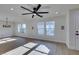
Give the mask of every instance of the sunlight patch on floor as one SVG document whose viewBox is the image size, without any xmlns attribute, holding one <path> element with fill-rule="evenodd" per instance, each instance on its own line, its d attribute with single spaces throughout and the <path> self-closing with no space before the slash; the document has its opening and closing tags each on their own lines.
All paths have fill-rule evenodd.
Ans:
<svg viewBox="0 0 79 59">
<path fill-rule="evenodd" d="M 22 46 L 19 47 L 14 49 L 2 55 L 21 55 L 25 53 L 31 49 L 26 48 Z"/>
<path fill-rule="evenodd" d="M 27 55 L 48 55 L 48 54 L 50 50 L 47 46 L 42 44 L 40 45 L 37 44 L 39 43 L 30 42 L 28 43 L 26 43 L 26 44 L 16 48 L 10 51 L 3 54 L 4 55 L 22 55 L 30 50 L 32 52 L 28 53 L 30 54 Z M 9 42 L 7 40 L 5 41 L 0 41 L 2 43 Z M 34 49 L 33 48 L 37 45 L 39 45 Z M 32 48 L 33 50 L 32 51 L 31 50 Z M 12 40 L 11 38 L 10 40 Z"/>
<path fill-rule="evenodd" d="M 33 51 L 27 55 L 48 55 L 37 51 Z"/>
<path fill-rule="evenodd" d="M 51 49 L 47 49 L 49 48 L 42 44 L 38 46 L 35 50 L 46 53 L 48 54 L 50 50 Z"/>
<path fill-rule="evenodd" d="M 0 44 L 1 44 L 13 41 L 17 40 L 18 39 L 9 38 L 5 38 L 0 40 Z"/>
<path fill-rule="evenodd" d="M 30 42 L 26 44 L 23 46 L 30 48 L 32 48 L 36 46 L 38 44 L 36 43 Z"/>
<path fill-rule="evenodd" d="M 6 41 L 0 41 L 0 44 L 6 43 Z"/>
</svg>

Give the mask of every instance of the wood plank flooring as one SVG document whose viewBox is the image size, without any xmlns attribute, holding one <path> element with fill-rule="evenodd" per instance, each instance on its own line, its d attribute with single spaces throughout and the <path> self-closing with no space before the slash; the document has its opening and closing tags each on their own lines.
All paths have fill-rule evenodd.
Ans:
<svg viewBox="0 0 79 59">
<path fill-rule="evenodd" d="M 0 54 L 6 53 L 7 52 L 18 47 L 23 45 L 29 42 L 34 42 L 39 44 L 43 44 L 49 48 L 50 50 L 49 55 L 79 55 L 79 51 L 72 50 L 68 49 L 66 45 L 61 43 L 57 43 L 53 42 L 54 43 L 50 42 L 49 42 L 37 40 L 27 38 L 15 37 L 10 37 L 16 39 L 16 41 L 9 42 L 2 44 L 0 44 Z"/>
</svg>

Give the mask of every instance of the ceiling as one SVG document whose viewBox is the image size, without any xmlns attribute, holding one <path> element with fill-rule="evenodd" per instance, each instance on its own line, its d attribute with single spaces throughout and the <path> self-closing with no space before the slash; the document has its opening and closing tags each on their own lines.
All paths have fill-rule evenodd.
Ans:
<svg viewBox="0 0 79 59">
<path fill-rule="evenodd" d="M 34 6 L 35 7 L 38 5 L 36 4 L 0 4 L 0 19 L 4 19 L 5 21 L 5 17 L 8 17 L 10 21 L 11 20 L 17 20 L 15 19 L 20 20 L 27 19 L 28 20 L 33 18 L 31 16 L 33 15 L 24 15 L 26 16 L 20 15 L 25 12 L 26 13 L 30 11 L 25 10 L 19 7 L 22 6 L 23 6 L 32 10 Z M 67 11 L 71 9 L 79 8 L 79 4 L 42 4 L 42 7 L 38 10 L 41 11 L 48 11 L 49 13 L 50 14 L 46 14 L 43 16 L 44 18 L 52 16 L 52 17 L 61 15 L 66 14 Z M 38 18 L 40 17 L 36 16 L 34 17 Z M 12 8 L 15 10 L 10 10 Z M 58 12 L 57 14 L 55 13 Z"/>
</svg>

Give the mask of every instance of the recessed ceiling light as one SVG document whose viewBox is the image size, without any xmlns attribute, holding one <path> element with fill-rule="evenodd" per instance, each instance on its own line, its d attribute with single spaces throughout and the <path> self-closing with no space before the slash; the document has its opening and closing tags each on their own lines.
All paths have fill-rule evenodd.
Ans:
<svg viewBox="0 0 79 59">
<path fill-rule="evenodd" d="M 14 10 L 14 8 L 9 9 L 12 10 Z"/>
<path fill-rule="evenodd" d="M 58 14 L 60 12 L 56 11 L 55 13 Z"/>
</svg>

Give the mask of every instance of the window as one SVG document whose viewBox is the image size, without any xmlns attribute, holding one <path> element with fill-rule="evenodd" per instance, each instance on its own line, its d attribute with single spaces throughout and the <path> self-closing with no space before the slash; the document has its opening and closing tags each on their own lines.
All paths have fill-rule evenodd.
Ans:
<svg viewBox="0 0 79 59">
<path fill-rule="evenodd" d="M 46 35 L 52 35 L 53 37 L 54 33 L 55 27 L 55 22 L 53 21 L 49 22 L 46 22 Z"/>
<path fill-rule="evenodd" d="M 38 30 L 38 34 L 44 34 L 44 22 L 39 22 L 37 25 Z"/>
<path fill-rule="evenodd" d="M 55 26 L 55 22 L 54 21 L 50 21 L 48 22 L 39 22 L 37 25 L 38 30 L 38 34 L 49 35 L 50 36 L 54 36 Z"/>
<path fill-rule="evenodd" d="M 18 24 L 18 32 L 23 33 L 27 32 L 26 31 L 26 24 Z"/>
</svg>

